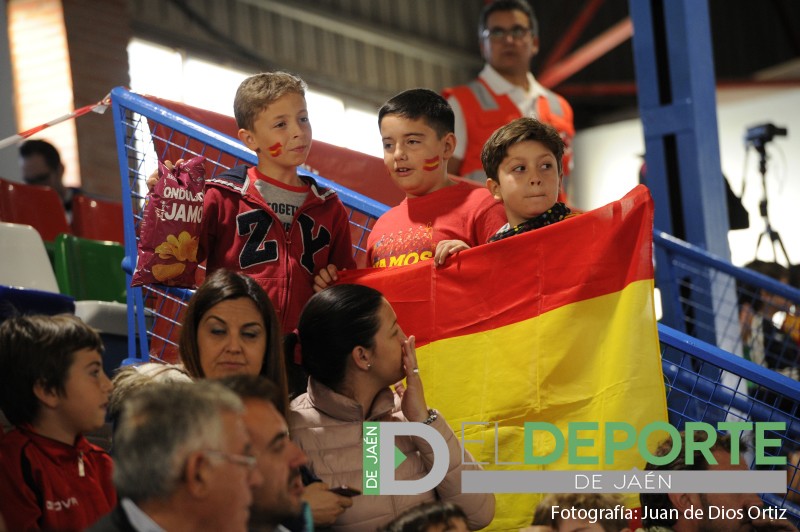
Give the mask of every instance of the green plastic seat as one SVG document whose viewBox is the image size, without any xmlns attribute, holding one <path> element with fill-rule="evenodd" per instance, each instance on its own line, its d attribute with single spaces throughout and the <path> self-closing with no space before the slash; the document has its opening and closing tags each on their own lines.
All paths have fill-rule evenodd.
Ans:
<svg viewBox="0 0 800 532">
<path fill-rule="evenodd" d="M 124 249 L 121 244 L 108 241 L 97 241 L 60 233 L 55 240 L 54 268 L 59 288 L 62 294 L 69 295 L 80 301 L 85 300 L 110 301 L 125 303 L 127 286 L 126 277 L 121 265 L 124 255 Z"/>
</svg>

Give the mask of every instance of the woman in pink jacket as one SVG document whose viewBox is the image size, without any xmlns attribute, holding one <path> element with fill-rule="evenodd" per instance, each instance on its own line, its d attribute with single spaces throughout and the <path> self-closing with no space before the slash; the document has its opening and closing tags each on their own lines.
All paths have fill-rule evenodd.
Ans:
<svg viewBox="0 0 800 532">
<path fill-rule="evenodd" d="M 471 530 L 486 527 L 494 516 L 494 496 L 490 494 L 465 494 L 461 492 L 461 470 L 478 468 L 466 452 L 462 463 L 462 449 L 456 436 L 439 413 L 429 408 L 425 400 L 421 376 L 417 368 L 414 337 L 405 335 L 390 304 L 378 291 L 364 286 L 347 284 L 333 286 L 313 296 L 301 313 L 297 335 L 290 335 L 287 346 L 290 350 L 299 338 L 303 366 L 309 376 L 308 391 L 290 404 L 289 422 L 292 438 L 307 454 L 312 471 L 330 486 L 344 486 L 361 489 L 363 476 L 362 423 L 366 421 L 413 421 L 427 424 L 438 432 L 447 443 L 450 459 L 444 479 L 434 490 L 415 495 L 362 495 L 354 497 L 352 506 L 339 516 L 333 530 L 376 530 L 413 506 L 438 499 L 455 503 L 465 510 Z M 433 451 L 426 440 L 413 436 L 398 436 L 394 443 L 407 458 L 395 470 L 395 480 L 414 480 L 426 477 L 433 464 Z M 390 386 L 404 378 L 408 379 L 402 399 L 393 393 Z"/>
</svg>

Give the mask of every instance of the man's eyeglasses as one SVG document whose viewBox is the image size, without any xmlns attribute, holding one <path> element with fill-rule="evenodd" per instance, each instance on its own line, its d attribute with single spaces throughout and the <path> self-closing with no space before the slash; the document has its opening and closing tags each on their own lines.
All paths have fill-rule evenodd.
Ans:
<svg viewBox="0 0 800 532">
<path fill-rule="evenodd" d="M 482 32 L 483 38 L 489 38 L 490 40 L 499 42 L 504 40 L 509 36 L 511 36 L 513 40 L 522 40 L 527 36 L 531 35 L 531 28 L 527 28 L 522 26 L 515 26 L 509 29 L 497 27 L 486 29 Z"/>
<path fill-rule="evenodd" d="M 217 456 L 222 458 L 234 464 L 241 465 L 252 471 L 257 466 L 257 461 L 254 456 L 231 453 L 215 450 L 205 450 L 204 453 L 208 455 Z"/>
</svg>

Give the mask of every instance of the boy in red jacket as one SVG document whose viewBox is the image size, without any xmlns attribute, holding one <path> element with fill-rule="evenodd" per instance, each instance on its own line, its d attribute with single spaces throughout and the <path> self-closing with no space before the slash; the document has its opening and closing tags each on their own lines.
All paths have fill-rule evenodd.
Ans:
<svg viewBox="0 0 800 532">
<path fill-rule="evenodd" d="M 322 186 L 297 167 L 304 164 L 312 144 L 312 130 L 305 98 L 306 84 L 301 79 L 286 72 L 264 72 L 246 78 L 237 89 L 233 106 L 240 142 L 257 154 L 258 164 L 253 167 L 242 165 L 205 179 L 203 234 L 197 260 L 206 259 L 208 272 L 221 268 L 243 273 L 253 278 L 269 295 L 276 309 L 284 334 L 296 328 L 300 312 L 313 293 L 314 276 L 327 265 L 340 269 L 355 268 L 348 213 L 335 191 Z M 156 172 L 146 180 L 151 189 L 158 180 Z"/>
<path fill-rule="evenodd" d="M 56 316 L 24 316 L 11 318 L 0 325 L 0 407 L 15 428 L 0 438 L 0 512 L 10 530 L 83 530 L 110 511 L 116 503 L 116 494 L 112 481 L 112 459 L 103 450 L 87 441 L 83 433 L 103 427 L 112 384 L 102 369 L 102 341 L 97 333 L 73 315 Z"/>
</svg>

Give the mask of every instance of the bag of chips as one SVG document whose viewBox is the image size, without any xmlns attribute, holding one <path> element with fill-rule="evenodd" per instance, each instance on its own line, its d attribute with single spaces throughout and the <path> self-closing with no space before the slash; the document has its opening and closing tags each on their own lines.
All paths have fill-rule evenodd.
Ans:
<svg viewBox="0 0 800 532">
<path fill-rule="evenodd" d="M 179 287 L 191 288 L 195 287 L 195 274 L 198 265 L 197 254 L 202 227 L 205 157 L 196 157 L 176 165 L 171 171 L 159 161 L 159 179 L 147 197 L 139 234 L 137 265 L 132 280 L 131 286 L 147 284 L 162 284 Z"/>
</svg>

